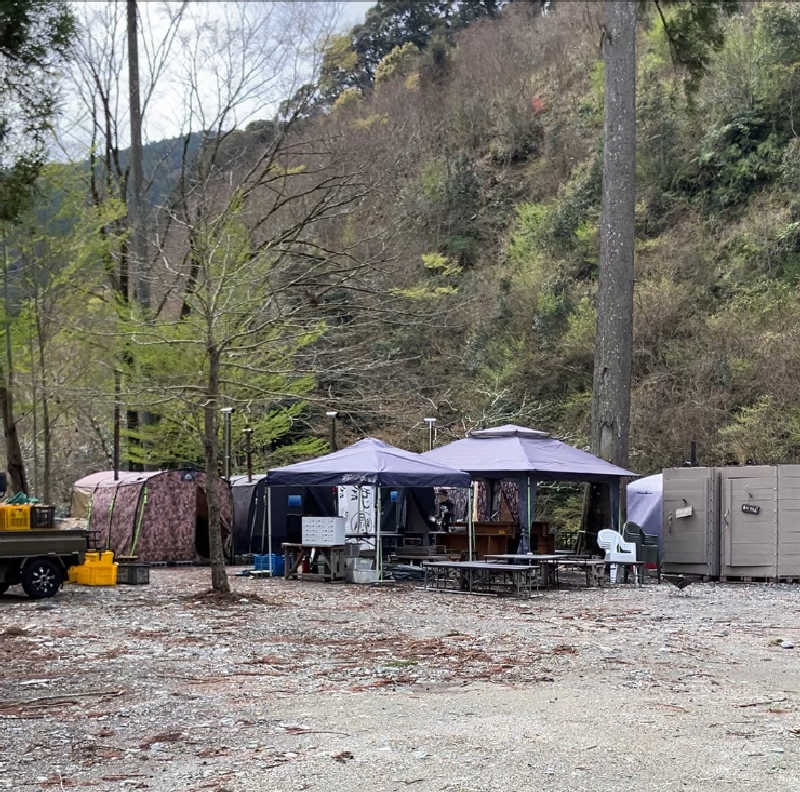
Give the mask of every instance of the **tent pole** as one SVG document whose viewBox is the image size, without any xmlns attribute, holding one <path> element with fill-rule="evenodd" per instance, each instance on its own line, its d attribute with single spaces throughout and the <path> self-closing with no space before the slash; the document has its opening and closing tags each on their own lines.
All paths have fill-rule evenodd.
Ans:
<svg viewBox="0 0 800 792">
<path fill-rule="evenodd" d="M 474 491 L 473 484 L 472 481 L 469 488 L 468 503 L 468 558 L 471 562 L 473 559 L 474 531 L 473 516 L 473 507 Z"/>
<path fill-rule="evenodd" d="M 376 489 L 375 520 L 376 518 L 376 556 L 378 576 L 379 581 L 383 581 L 383 565 L 382 548 L 381 525 L 381 488 L 379 485 Z"/>
<path fill-rule="evenodd" d="M 530 474 L 527 477 L 527 496 L 526 500 L 527 512 L 527 519 L 525 535 L 526 535 L 526 541 L 528 552 L 531 552 L 531 546 L 530 542 L 531 534 L 531 489 Z"/>
<path fill-rule="evenodd" d="M 270 560 L 270 576 L 271 578 L 273 573 L 272 544 L 272 530 L 271 507 L 271 487 L 269 487 L 267 493 L 267 514 L 268 536 L 268 540 Z"/>
<path fill-rule="evenodd" d="M 263 556 L 265 549 L 265 536 L 268 514 L 265 503 L 265 508 L 262 514 L 261 539 L 261 553 Z M 265 502 L 268 495 L 269 491 L 269 487 L 267 487 L 267 496 L 265 496 Z"/>
<path fill-rule="evenodd" d="M 249 541 L 246 555 L 252 554 L 253 540 L 257 516 L 257 508 L 253 514 L 252 519 L 249 520 Z M 256 484 L 253 491 L 253 495 L 257 497 L 257 489 L 258 485 Z"/>
</svg>

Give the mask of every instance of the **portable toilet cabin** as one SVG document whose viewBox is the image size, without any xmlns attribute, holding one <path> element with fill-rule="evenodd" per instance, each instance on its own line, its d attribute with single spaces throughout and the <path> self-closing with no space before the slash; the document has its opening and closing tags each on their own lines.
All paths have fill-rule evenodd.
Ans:
<svg viewBox="0 0 800 792">
<path fill-rule="evenodd" d="M 775 578 L 778 572 L 778 466 L 733 466 L 719 468 L 720 484 L 720 580 L 729 577 L 760 577 Z"/>
<path fill-rule="evenodd" d="M 719 476 L 714 468 L 706 467 L 667 468 L 663 472 L 663 512 L 662 539 L 663 557 L 662 566 L 664 571 L 716 577 L 720 574 L 719 531 Z"/>
<path fill-rule="evenodd" d="M 800 579 L 800 465 L 779 465 L 778 470 L 778 578 Z"/>
</svg>

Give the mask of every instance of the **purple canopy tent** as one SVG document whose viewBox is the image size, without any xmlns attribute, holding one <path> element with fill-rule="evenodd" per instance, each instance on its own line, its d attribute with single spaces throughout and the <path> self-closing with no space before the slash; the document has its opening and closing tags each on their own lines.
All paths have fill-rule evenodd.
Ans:
<svg viewBox="0 0 800 792">
<path fill-rule="evenodd" d="M 270 470 L 267 475 L 268 497 L 270 488 L 274 486 L 368 486 L 377 488 L 376 509 L 380 510 L 380 488 L 385 487 L 470 487 L 471 479 L 469 474 L 418 454 L 391 446 L 378 439 L 367 437 L 341 450 L 310 460 Z M 380 576 L 382 579 L 382 557 L 380 517 L 376 521 L 376 552 Z M 271 519 L 268 526 L 271 547 Z"/>
<path fill-rule="evenodd" d="M 435 486 L 469 487 L 471 477 L 459 469 L 415 453 L 391 446 L 378 439 L 369 437 L 338 451 L 307 461 L 272 469 L 268 473 L 269 486 L 290 485 L 319 486 L 336 486 L 341 485 L 391 487 Z"/>
<path fill-rule="evenodd" d="M 631 472 L 553 438 L 546 433 L 511 424 L 471 432 L 468 437 L 421 454 L 426 459 L 466 471 L 474 478 L 499 479 L 514 477 L 526 481 L 526 497 L 527 525 L 524 534 L 529 542 L 532 508 L 535 497 L 535 482 L 541 480 L 565 480 L 608 483 L 620 482 L 622 478 L 637 475 Z M 534 482 L 533 491 L 530 483 L 533 476 Z M 525 511 L 521 507 L 520 516 Z"/>
</svg>

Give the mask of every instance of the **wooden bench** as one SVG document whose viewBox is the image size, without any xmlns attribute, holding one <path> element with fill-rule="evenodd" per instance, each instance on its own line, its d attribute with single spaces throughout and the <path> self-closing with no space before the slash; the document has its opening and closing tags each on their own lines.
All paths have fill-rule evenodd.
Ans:
<svg viewBox="0 0 800 792">
<path fill-rule="evenodd" d="M 422 565 L 425 572 L 425 586 L 426 590 L 492 593 L 498 594 L 509 593 L 519 596 L 530 596 L 538 567 L 527 564 L 522 565 L 493 563 L 486 561 L 423 561 Z"/>
</svg>

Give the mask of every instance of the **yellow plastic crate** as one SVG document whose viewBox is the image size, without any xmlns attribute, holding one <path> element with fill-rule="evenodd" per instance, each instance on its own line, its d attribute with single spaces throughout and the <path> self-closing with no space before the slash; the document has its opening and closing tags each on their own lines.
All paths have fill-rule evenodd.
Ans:
<svg viewBox="0 0 800 792">
<path fill-rule="evenodd" d="M 77 577 L 77 583 L 81 585 L 96 586 L 115 586 L 117 583 L 117 573 L 118 565 L 116 562 L 109 565 L 92 565 L 80 567 Z"/>
<path fill-rule="evenodd" d="M 17 531 L 30 530 L 31 526 L 31 509 L 30 505 L 20 505 L 0 504 L 0 530 L 11 531 Z"/>
<path fill-rule="evenodd" d="M 114 556 L 112 550 L 101 552 L 86 552 L 84 563 L 70 568 L 68 573 L 69 581 L 80 585 L 99 586 L 115 586 L 117 582 L 117 576 L 118 564 L 112 560 Z"/>
</svg>

